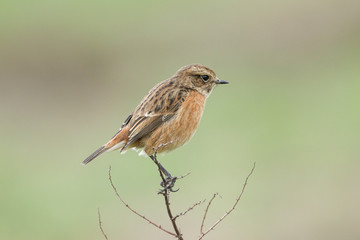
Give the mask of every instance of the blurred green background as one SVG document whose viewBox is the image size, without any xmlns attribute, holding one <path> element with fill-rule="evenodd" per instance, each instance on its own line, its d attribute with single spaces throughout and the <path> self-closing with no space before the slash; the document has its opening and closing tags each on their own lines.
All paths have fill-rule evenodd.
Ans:
<svg viewBox="0 0 360 240">
<path fill-rule="evenodd" d="M 192 63 L 201 63 L 214 69 L 218 76 L 232 84 L 217 87 L 209 98 L 199 129 L 189 144 L 160 158 L 168 170 L 179 176 L 191 171 L 191 175 L 177 183 L 180 191 L 172 195 L 172 208 L 178 213 L 199 200 L 209 199 L 215 191 L 223 197 L 214 200 L 207 224 L 216 220 L 233 204 L 255 160 L 257 167 L 236 210 L 205 239 L 360 239 L 360 161 L 360 2 L 355 0 L 275 1 L 26 1 L 0 1 L 0 104 L 1 110 L 0 193 L 0 239 L 103 239 L 98 227 L 97 208 L 101 209 L 104 228 L 110 239 L 172 239 L 130 212 L 119 202 L 109 184 L 107 172 L 111 163 L 114 183 L 125 200 L 142 213 L 170 229 L 162 198 L 156 194 L 160 180 L 154 165 L 149 158 L 140 157 L 132 150 L 121 156 L 118 152 L 105 154 L 87 166 L 80 165 L 81 161 L 111 137 L 151 87 L 169 77 L 180 67 Z M 178 220 L 185 239 L 194 239 L 198 235 L 205 204 Z"/>
</svg>

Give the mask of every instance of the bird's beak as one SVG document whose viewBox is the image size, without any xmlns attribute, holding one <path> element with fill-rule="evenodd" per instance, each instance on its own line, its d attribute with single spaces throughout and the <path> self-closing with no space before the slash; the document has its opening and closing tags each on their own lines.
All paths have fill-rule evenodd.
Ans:
<svg viewBox="0 0 360 240">
<path fill-rule="evenodd" d="M 217 84 L 229 84 L 229 82 L 224 80 L 217 79 L 215 82 Z"/>
</svg>

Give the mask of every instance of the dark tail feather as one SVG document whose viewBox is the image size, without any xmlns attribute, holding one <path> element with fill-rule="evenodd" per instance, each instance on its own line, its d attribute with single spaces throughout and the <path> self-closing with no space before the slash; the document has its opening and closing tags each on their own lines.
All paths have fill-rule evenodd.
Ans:
<svg viewBox="0 0 360 240">
<path fill-rule="evenodd" d="M 84 165 L 88 163 L 104 152 L 108 149 L 106 148 L 103 146 L 102 146 L 93 153 L 82 162 L 83 165 L 84 163 Z"/>
</svg>

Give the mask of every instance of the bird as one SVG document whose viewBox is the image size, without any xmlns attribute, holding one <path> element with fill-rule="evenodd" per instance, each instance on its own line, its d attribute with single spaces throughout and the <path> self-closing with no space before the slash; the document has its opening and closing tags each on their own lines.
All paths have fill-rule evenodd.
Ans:
<svg viewBox="0 0 360 240">
<path fill-rule="evenodd" d="M 201 64 L 191 64 L 180 68 L 173 76 L 155 85 L 142 100 L 135 109 L 125 120 L 119 129 L 111 139 L 86 158 L 82 163 L 87 164 L 103 153 L 118 150 L 122 153 L 129 149 L 142 150 L 142 154 L 149 156 L 154 162 L 157 153 L 168 152 L 182 146 L 191 139 L 195 132 L 202 117 L 207 97 L 208 98 L 215 86 L 229 83 L 229 82 L 218 78 L 213 70 Z M 169 178 L 172 179 L 171 174 L 160 164 L 162 172 Z"/>
</svg>

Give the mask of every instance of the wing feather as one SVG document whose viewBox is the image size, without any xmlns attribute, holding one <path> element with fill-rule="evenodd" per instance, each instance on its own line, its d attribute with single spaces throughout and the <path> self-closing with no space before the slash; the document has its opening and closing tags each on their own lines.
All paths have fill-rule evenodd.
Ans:
<svg viewBox="0 0 360 240">
<path fill-rule="evenodd" d="M 159 127 L 164 123 L 172 119 L 177 113 L 182 104 L 185 100 L 188 94 L 188 91 L 184 89 L 174 89 L 174 90 L 166 92 L 166 96 L 162 95 L 162 101 L 155 101 L 159 105 L 153 103 L 147 104 L 148 108 L 138 108 L 134 111 L 132 119 L 129 123 L 130 127 L 129 133 L 128 140 L 127 144 L 122 148 L 122 150 L 138 140 L 152 132 Z M 151 95 L 156 95 L 157 91 L 152 91 L 154 92 L 150 92 L 147 98 L 151 98 Z"/>
</svg>

